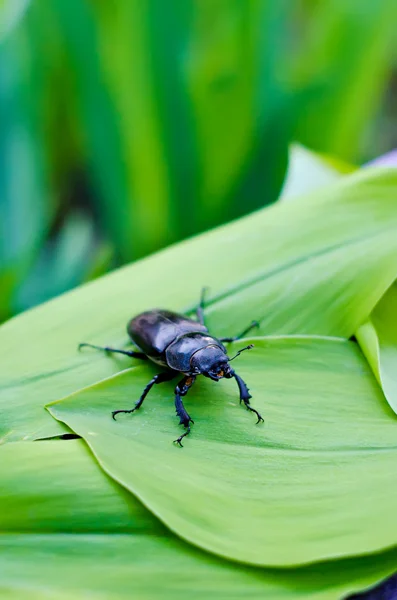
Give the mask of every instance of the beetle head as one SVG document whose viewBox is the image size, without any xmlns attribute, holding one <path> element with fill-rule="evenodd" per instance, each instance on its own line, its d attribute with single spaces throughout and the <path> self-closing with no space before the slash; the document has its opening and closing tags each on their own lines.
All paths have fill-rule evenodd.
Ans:
<svg viewBox="0 0 397 600">
<path fill-rule="evenodd" d="M 238 356 L 244 350 L 252 348 L 254 345 L 250 345 L 242 349 L 233 357 L 229 358 L 219 346 L 211 345 L 199 350 L 192 356 L 191 361 L 192 372 L 195 374 L 201 374 L 215 381 L 219 381 L 222 377 L 229 378 L 234 377 L 234 371 L 230 366 L 229 362 Z"/>
<path fill-rule="evenodd" d="M 209 345 L 199 350 L 194 353 L 191 359 L 192 372 L 195 374 L 202 374 L 216 381 L 225 376 L 230 369 L 228 362 L 228 358 L 224 351 L 221 347 L 214 345 Z"/>
<path fill-rule="evenodd" d="M 211 367 L 208 371 L 203 373 L 205 376 L 211 378 L 212 380 L 217 381 L 223 377 L 228 378 L 233 377 L 234 373 L 233 369 L 230 366 L 227 359 L 224 361 L 216 364 Z"/>
</svg>

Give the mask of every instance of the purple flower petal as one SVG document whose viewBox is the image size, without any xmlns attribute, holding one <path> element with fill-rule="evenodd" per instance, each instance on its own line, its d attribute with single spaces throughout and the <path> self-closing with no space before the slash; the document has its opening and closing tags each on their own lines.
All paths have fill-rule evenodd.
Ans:
<svg viewBox="0 0 397 600">
<path fill-rule="evenodd" d="M 378 166 L 393 167 L 397 167 L 397 149 L 395 149 L 373 160 L 366 164 L 366 166 Z"/>
</svg>

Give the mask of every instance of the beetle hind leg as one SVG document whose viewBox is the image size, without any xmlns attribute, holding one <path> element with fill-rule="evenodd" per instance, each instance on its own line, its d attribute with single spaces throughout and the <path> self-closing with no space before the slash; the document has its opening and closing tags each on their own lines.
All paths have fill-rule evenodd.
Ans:
<svg viewBox="0 0 397 600">
<path fill-rule="evenodd" d="M 144 353 L 137 351 L 131 351 L 119 349 L 108 347 L 103 347 L 88 343 L 80 343 L 78 347 L 78 351 L 79 350 L 84 347 L 87 347 L 106 352 L 107 354 L 112 353 L 117 353 L 122 354 L 128 356 L 132 358 L 137 358 L 143 360 L 148 360 L 148 357 Z"/>
<path fill-rule="evenodd" d="M 243 330 L 240 334 L 236 336 L 220 338 L 220 341 L 226 343 L 230 343 L 238 340 L 246 336 L 252 329 L 260 327 L 260 323 L 258 321 L 254 320 L 255 321 L 252 321 L 250 325 Z"/>
</svg>

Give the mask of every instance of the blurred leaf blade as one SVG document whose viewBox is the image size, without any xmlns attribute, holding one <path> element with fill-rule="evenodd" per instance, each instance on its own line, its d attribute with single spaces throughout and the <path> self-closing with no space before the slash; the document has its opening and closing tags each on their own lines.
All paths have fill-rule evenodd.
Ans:
<svg viewBox="0 0 397 600">
<path fill-rule="evenodd" d="M 168 175 L 168 167 L 154 78 L 153 60 L 149 26 L 150 9 L 135 0 L 131 2 L 122 0 L 114 11 L 111 7 L 98 6 L 95 11 L 95 21 L 98 25 L 98 42 L 104 54 L 104 74 L 113 106 L 116 111 L 126 175 L 125 204 L 125 213 L 120 215 L 117 227 L 128 242 L 124 258 L 138 257 L 176 240 L 175 223 L 170 217 L 173 208 Z M 128 131 L 131 135 L 124 135 L 123 131 Z M 108 211 L 113 207 L 108 203 Z"/>
<path fill-rule="evenodd" d="M 336 155 L 345 160 L 356 160 L 359 152 L 362 132 L 370 118 L 374 116 L 380 97 L 384 90 L 386 76 L 394 64 L 389 58 L 395 53 L 396 44 L 394 23 L 397 17 L 397 9 L 394 0 L 382 0 L 376 3 L 364 2 L 357 0 L 347 3 L 342 0 L 326 0 L 325 2 L 308 4 L 306 42 L 293 58 L 295 83 L 293 89 L 302 93 L 302 114 L 297 120 L 295 135 L 300 142 L 316 150 Z"/>
<path fill-rule="evenodd" d="M 30 2 L 30 0 L 1 0 L 0 5 L 0 41 L 12 31 L 14 27 L 16 27 L 19 21 L 22 17 Z"/>
<path fill-rule="evenodd" d="M 35 121 L 36 98 L 32 96 L 28 102 L 23 93 L 25 86 L 29 85 L 29 76 L 22 66 L 26 55 L 26 39 L 22 28 L 20 40 L 8 39 L 0 44 L 0 123 L 1 127 L 0 144 L 0 281 L 1 288 L 0 305 L 0 321 L 14 313 L 14 294 L 20 280 L 24 278 L 46 234 L 50 219 L 50 212 L 46 203 L 48 199 L 48 189 L 43 164 L 43 150 L 40 144 L 38 127 Z"/>
<path fill-rule="evenodd" d="M 90 271 L 97 257 L 95 235 L 93 229 L 92 222 L 82 213 L 75 211 L 66 218 L 62 228 L 57 235 L 43 247 L 24 282 L 19 288 L 14 302 L 17 306 L 25 309 L 45 301 L 66 291 L 78 285 Z"/>
<path fill-rule="evenodd" d="M 277 53 L 286 34 L 288 17 L 284 2 L 250 3 L 216 1 L 212 3 L 194 2 L 190 36 L 185 66 L 188 92 L 195 124 L 200 172 L 199 183 L 199 195 L 200 225 L 213 226 L 223 221 L 225 208 L 239 216 L 260 206 L 261 189 L 264 191 L 262 204 L 275 200 L 284 166 L 284 157 L 289 130 L 287 119 L 278 119 L 286 102 L 277 85 Z M 275 119 L 279 122 L 277 137 L 273 128 Z"/>
</svg>

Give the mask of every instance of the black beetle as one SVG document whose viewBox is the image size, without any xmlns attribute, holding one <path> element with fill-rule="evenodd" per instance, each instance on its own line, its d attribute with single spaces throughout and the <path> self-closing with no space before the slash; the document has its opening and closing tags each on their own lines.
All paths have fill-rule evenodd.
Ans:
<svg viewBox="0 0 397 600">
<path fill-rule="evenodd" d="M 247 409 L 257 415 L 257 423 L 264 421 L 259 412 L 250 406 L 250 395 L 247 385 L 231 367 L 229 363 L 242 352 L 254 346 L 250 345 L 238 351 L 234 358 L 229 358 L 222 342 L 227 343 L 240 339 L 259 324 L 255 321 L 238 336 L 219 339 L 210 335 L 204 321 L 204 287 L 196 313 L 198 321 L 170 311 L 157 309 L 144 312 L 131 319 L 127 326 L 127 331 L 132 341 L 139 351 L 131 351 L 97 346 L 85 343 L 80 344 L 79 348 L 86 346 L 112 353 L 119 353 L 135 358 L 145 360 L 149 359 L 167 369 L 153 377 L 144 389 L 141 396 L 132 409 L 122 409 L 111 412 L 114 420 L 117 413 L 131 413 L 139 409 L 152 386 L 172 379 L 182 372 L 184 376 L 175 389 L 175 407 L 181 423 L 187 429 L 175 442 L 182 447 L 181 440 L 190 433 L 190 423 L 194 423 L 184 406 L 181 398 L 186 395 L 198 375 L 203 375 L 217 381 L 223 377 L 236 379 L 240 395 L 240 403 L 243 401 Z"/>
</svg>

